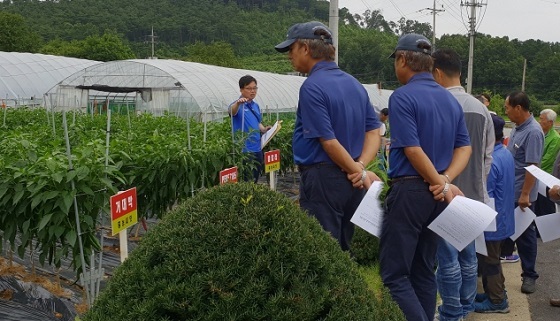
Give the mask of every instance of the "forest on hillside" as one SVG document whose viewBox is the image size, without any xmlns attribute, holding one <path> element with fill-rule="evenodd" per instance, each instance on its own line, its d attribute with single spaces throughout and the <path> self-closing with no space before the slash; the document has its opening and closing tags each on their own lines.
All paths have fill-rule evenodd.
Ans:
<svg viewBox="0 0 560 321">
<path fill-rule="evenodd" d="M 0 35 L 0 50 L 37 52 L 106 61 L 133 58 L 146 58 L 151 56 L 153 27 L 154 55 L 161 59 L 179 59 L 224 66 L 282 73 L 291 71 L 291 67 L 285 56 L 275 52 L 273 46 L 284 38 L 288 27 L 294 23 L 312 20 L 328 22 L 329 2 L 322 0 L 63 0 L 5 0 L 0 3 L 0 28 L 7 31 Z M 552 43 L 534 39 L 523 41 L 478 33 L 475 44 L 473 92 L 484 92 L 503 95 L 521 88 L 524 60 L 527 59 L 526 91 L 544 103 L 557 104 L 560 100 L 560 43 Z M 394 75 L 392 60 L 387 59 L 401 33 L 416 32 L 431 38 L 433 28 L 428 24 L 402 18 L 398 21 L 386 21 L 379 10 L 351 13 L 345 8 L 340 8 L 339 65 L 364 83 L 380 83 L 388 89 L 399 86 Z M 465 34 L 441 35 L 437 42 L 438 48 L 451 47 L 458 51 L 464 62 L 464 75 L 466 75 L 469 40 Z"/>
</svg>

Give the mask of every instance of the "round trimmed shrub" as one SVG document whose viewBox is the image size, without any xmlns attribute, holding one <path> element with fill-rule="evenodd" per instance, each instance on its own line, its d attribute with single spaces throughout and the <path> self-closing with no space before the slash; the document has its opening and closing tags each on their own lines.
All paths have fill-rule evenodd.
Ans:
<svg viewBox="0 0 560 321">
<path fill-rule="evenodd" d="M 358 273 L 356 264 L 320 226 L 314 219 L 310 218 L 286 197 L 261 185 L 241 183 L 215 187 L 188 200 L 172 211 L 146 235 L 139 246 L 115 272 L 93 307 L 84 317 L 84 321 L 101 320 L 126 321 L 153 320 L 333 320 L 337 321 L 388 320 L 404 320 L 397 306 L 383 293 L 375 296 Z"/>
</svg>

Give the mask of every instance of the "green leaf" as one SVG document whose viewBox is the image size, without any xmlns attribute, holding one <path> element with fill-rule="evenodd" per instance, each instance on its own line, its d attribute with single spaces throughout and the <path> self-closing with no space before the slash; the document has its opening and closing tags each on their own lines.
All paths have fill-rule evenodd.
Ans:
<svg viewBox="0 0 560 321">
<path fill-rule="evenodd" d="M 38 226 L 38 230 L 41 231 L 49 222 L 53 214 L 51 213 L 52 214 L 48 214 L 42 217 L 40 222 Z"/>
<path fill-rule="evenodd" d="M 63 233 L 64 235 L 65 229 L 65 228 L 66 227 L 58 225 L 60 226 L 56 226 L 54 232 L 56 238 L 58 239 L 60 238 Z"/>
<path fill-rule="evenodd" d="M 12 204 L 13 205 L 17 204 L 19 200 L 23 197 L 25 191 L 24 190 L 20 190 L 16 192 L 13 199 Z"/>
<path fill-rule="evenodd" d="M 92 189 L 88 186 L 84 184 L 80 186 L 80 190 L 86 194 L 89 195 L 94 195 L 94 193 Z"/>
<path fill-rule="evenodd" d="M 22 225 L 22 229 L 24 232 L 29 231 L 30 221 L 31 220 L 26 220 Z"/>
<path fill-rule="evenodd" d="M 57 191 L 50 191 L 43 194 L 43 198 L 45 201 L 56 197 L 59 196 L 60 193 Z"/>
<path fill-rule="evenodd" d="M 76 176 L 76 171 L 74 170 L 67 172 L 66 182 L 69 182 L 73 180 Z"/>
<path fill-rule="evenodd" d="M 85 167 L 86 166 L 81 166 L 76 170 L 76 174 L 79 180 L 81 180 L 85 178 L 90 172 L 89 168 Z"/>
<path fill-rule="evenodd" d="M 59 183 L 63 180 L 64 176 L 65 175 L 61 172 L 56 172 L 51 175 L 52 179 L 56 182 Z"/>
<path fill-rule="evenodd" d="M 71 230 L 66 233 L 66 240 L 70 246 L 71 245 L 73 247 L 75 246 L 77 238 L 76 233 L 74 230 Z"/>
</svg>

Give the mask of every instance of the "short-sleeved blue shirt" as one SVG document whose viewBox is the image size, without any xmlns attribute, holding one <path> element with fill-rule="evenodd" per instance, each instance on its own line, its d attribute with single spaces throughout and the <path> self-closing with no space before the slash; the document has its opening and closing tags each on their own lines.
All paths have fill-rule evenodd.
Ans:
<svg viewBox="0 0 560 321">
<path fill-rule="evenodd" d="M 540 164 L 542 158 L 544 142 L 544 134 L 542 128 L 538 122 L 531 116 L 524 122 L 512 130 L 508 143 L 507 149 L 512 153 L 515 163 L 515 201 L 517 202 L 521 194 L 522 187 L 524 183 L 526 170 L 524 168 L 530 164 Z M 530 192 L 529 201 L 532 202 L 536 201 L 538 196 L 538 184 L 535 184 Z"/>
<path fill-rule="evenodd" d="M 258 152 L 261 150 L 260 133 L 259 125 L 262 120 L 262 118 L 259 105 L 253 101 L 249 101 L 240 106 L 236 115 L 232 116 L 232 123 L 234 132 L 241 130 L 245 133 L 248 133 L 243 150 L 243 152 Z M 232 102 L 227 110 L 231 109 Z"/>
<path fill-rule="evenodd" d="M 348 151 L 352 158 L 358 158 L 361 154 L 366 132 L 380 127 L 380 122 L 372 106 L 365 88 L 355 78 L 339 69 L 335 62 L 320 61 L 313 67 L 309 76 L 300 87 L 299 100 L 295 126 L 292 143 L 295 164 L 308 165 L 324 162 L 333 162 L 320 144 L 319 137 L 326 140 L 337 139 L 344 148 Z"/>
<path fill-rule="evenodd" d="M 469 136 L 464 119 L 463 111 L 457 100 L 449 91 L 437 84 L 430 73 L 425 72 L 414 75 L 405 86 L 400 87 L 392 93 L 389 100 L 391 139 L 388 176 L 392 178 L 404 176 L 415 176 L 419 175 L 404 153 L 404 147 L 421 147 L 424 152 L 434 165 L 437 171 L 441 172 L 447 169 L 451 162 L 454 149 L 460 147 L 466 146 L 470 144 Z"/>
</svg>

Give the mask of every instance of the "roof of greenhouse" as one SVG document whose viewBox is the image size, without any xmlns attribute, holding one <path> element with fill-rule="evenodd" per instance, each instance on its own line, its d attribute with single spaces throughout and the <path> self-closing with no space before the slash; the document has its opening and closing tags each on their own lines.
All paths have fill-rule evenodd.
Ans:
<svg viewBox="0 0 560 321">
<path fill-rule="evenodd" d="M 42 100 L 43 95 L 50 89 L 62 80 L 78 71 L 101 62 L 96 61 L 58 56 L 28 53 L 10 52 L 0 52 L 0 99 L 9 101 L 32 100 Z"/>
<path fill-rule="evenodd" d="M 259 91 L 255 100 L 260 105 L 262 110 L 295 110 L 297 105 L 299 88 L 306 78 L 301 76 L 285 75 L 251 70 L 237 69 L 176 60 L 154 59 L 136 59 L 132 60 L 114 61 L 91 66 L 79 71 L 60 82 L 59 86 L 80 88 L 110 92 L 138 92 L 148 89 L 177 90 L 185 90 L 197 105 L 200 111 L 219 112 L 226 110 L 228 105 L 239 96 L 238 78 L 249 74 L 256 78 L 259 85 Z M 368 91 L 370 95 L 378 96 L 382 92 L 374 90 L 369 86 Z M 380 100 L 376 97 L 370 97 L 374 105 L 387 100 Z"/>
</svg>

